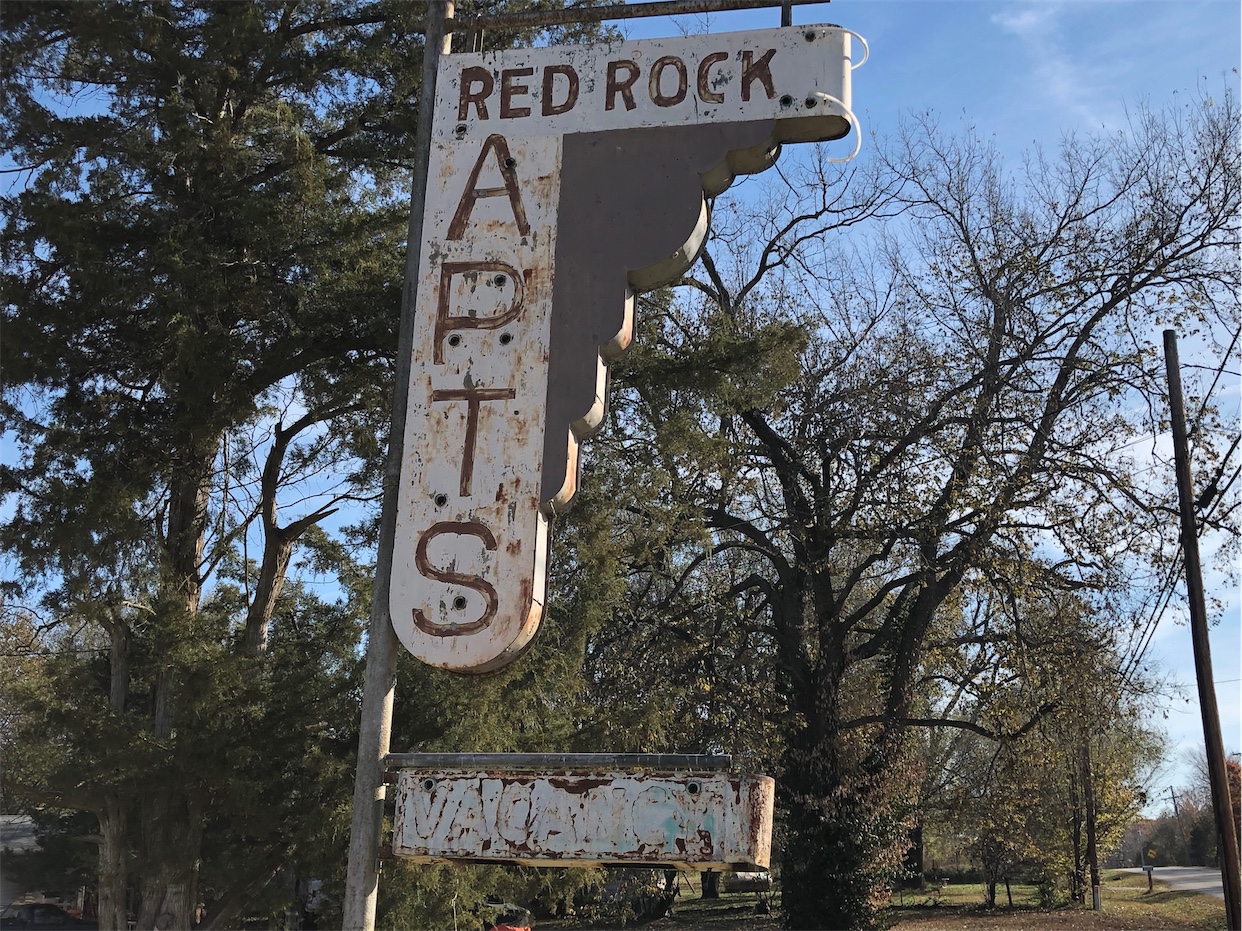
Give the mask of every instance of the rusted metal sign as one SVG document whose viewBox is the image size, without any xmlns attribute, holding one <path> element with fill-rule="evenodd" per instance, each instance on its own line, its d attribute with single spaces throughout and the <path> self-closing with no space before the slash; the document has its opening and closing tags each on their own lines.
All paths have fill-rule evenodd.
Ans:
<svg viewBox="0 0 1242 931">
<path fill-rule="evenodd" d="M 722 192 L 736 176 L 772 165 L 781 143 L 841 138 L 850 130 L 851 33 L 833 26 L 802 26 L 733 34 L 445 56 L 440 65 L 426 204 L 390 596 L 393 627 L 408 650 L 429 664 L 461 672 L 486 672 L 511 662 L 531 640 L 543 613 L 548 522 L 576 493 L 579 441 L 599 427 L 605 407 L 608 363 L 631 342 L 634 293 L 671 282 L 695 260 L 708 230 L 706 196 Z"/>
<path fill-rule="evenodd" d="M 648 865 L 691 870 L 768 868 L 775 782 L 770 777 L 713 772 L 696 773 L 576 772 L 557 774 L 486 770 L 400 770 L 397 786 L 392 852 L 397 856 L 424 862 L 491 860 L 537 866 L 590 865 Z"/>
</svg>

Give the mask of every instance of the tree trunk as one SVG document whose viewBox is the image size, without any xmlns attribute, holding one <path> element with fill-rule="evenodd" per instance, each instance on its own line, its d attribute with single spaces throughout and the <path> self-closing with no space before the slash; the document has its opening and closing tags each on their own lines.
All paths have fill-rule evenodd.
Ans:
<svg viewBox="0 0 1242 931">
<path fill-rule="evenodd" d="M 872 749 L 862 761 L 845 758 L 839 699 L 845 670 L 839 651 L 825 651 L 810 680 L 813 700 L 804 716 L 807 725 L 788 735 L 779 784 L 780 804 L 787 817 L 782 869 L 782 903 L 788 927 L 849 929 L 871 926 L 882 897 L 899 868 L 906 838 L 905 827 L 896 807 L 891 769 L 901 756 L 900 730 L 874 737 Z"/>
<path fill-rule="evenodd" d="M 138 931 L 183 931 L 194 927 L 197 892 L 198 864 L 201 857 L 203 811 L 193 801 L 187 801 L 184 787 L 173 786 L 152 786 L 143 801 L 142 829 L 147 868 L 144 875 L 142 904 L 137 923 Z"/>
<path fill-rule="evenodd" d="M 142 903 L 137 924 L 138 931 L 194 928 L 197 891 L 197 869 L 201 857 L 202 813 L 190 800 L 190 789 L 179 776 L 171 752 L 162 779 L 149 783 L 141 800 L 143 871 L 142 880 Z M 157 677 L 155 704 L 154 736 L 156 740 L 172 742 L 173 706 L 173 667 L 165 667 Z"/>
<path fill-rule="evenodd" d="M 678 885 L 678 870 L 663 870 L 663 890 L 660 903 L 660 917 L 671 916 L 675 900 L 679 892 Z"/>
<path fill-rule="evenodd" d="M 137 923 L 139 931 L 194 928 L 197 899 L 197 873 L 201 855 L 204 808 L 197 800 L 190 776 L 180 770 L 176 758 L 178 737 L 174 737 L 178 667 L 170 661 L 159 670 L 155 682 L 152 736 L 156 744 L 169 748 L 162 766 L 151 772 L 141 799 L 141 906 Z M 196 616 L 201 596 L 201 572 L 213 445 L 198 457 L 199 473 L 185 477 L 171 488 L 165 544 L 167 573 L 155 611 L 169 638 L 157 644 L 157 650 L 168 651 Z"/>
<path fill-rule="evenodd" d="M 264 552 L 255 593 L 246 617 L 243 649 L 248 656 L 258 656 L 266 652 L 270 621 L 285 580 L 295 542 L 306 528 L 332 511 L 321 511 L 309 514 L 282 529 L 277 522 L 277 500 L 284 458 L 293 439 L 300 431 L 314 422 L 315 416 L 308 414 L 288 427 L 279 424 L 274 433 L 272 446 L 267 455 L 260 483 L 260 510 L 264 535 Z"/>
<path fill-rule="evenodd" d="M 249 902 L 269 885 L 279 872 L 277 867 L 265 872 L 259 872 L 247 882 L 230 888 L 223 896 L 215 901 L 201 923 L 202 931 L 221 931 L 235 926 L 235 921 Z"/>
<path fill-rule="evenodd" d="M 1084 862 L 1082 834 L 1083 821 L 1082 810 L 1078 785 L 1078 775 L 1071 766 L 1070 781 L 1071 820 L 1071 839 L 1073 859 L 1073 866 L 1070 878 L 1070 894 L 1071 900 L 1080 904 L 1084 902 L 1083 877 L 1084 873 L 1083 866 Z"/>
<path fill-rule="evenodd" d="M 294 539 L 277 529 L 270 529 L 265 545 L 264 554 L 257 585 L 246 619 L 243 649 L 248 656 L 259 656 L 266 652 L 269 627 L 277 601 L 282 590 L 294 547 Z"/>
<path fill-rule="evenodd" d="M 128 882 L 129 821 L 124 792 L 113 789 L 105 792 L 103 805 L 98 815 L 101 840 L 98 852 L 98 898 L 97 919 L 101 931 L 127 931 L 128 921 L 126 894 Z M 118 615 L 114 616 L 109 627 L 110 639 L 110 654 L 109 711 L 118 718 L 124 714 L 130 685 L 130 629 L 124 618 Z"/>
<path fill-rule="evenodd" d="M 126 899 L 128 854 L 127 813 L 119 793 L 108 791 L 99 820 L 101 838 L 97 884 L 98 888 L 98 924 L 101 931 L 124 931 L 128 928 Z"/>
<path fill-rule="evenodd" d="M 701 899 L 717 899 L 720 897 L 719 890 L 719 884 L 720 874 L 713 870 L 707 870 L 702 874 L 701 881 Z"/>
<path fill-rule="evenodd" d="M 910 888 L 922 888 L 924 884 L 924 850 L 923 825 L 921 822 L 914 825 L 908 833 L 908 840 L 909 846 L 905 854 L 903 862 L 903 886 Z"/>
<path fill-rule="evenodd" d="M 1083 779 L 1083 793 L 1085 802 L 1087 851 L 1087 864 L 1089 871 L 1089 882 L 1092 893 L 1093 908 L 1099 908 L 1098 896 L 1100 885 L 1096 832 L 1096 817 L 1090 758 L 1089 743 L 1084 740 L 1081 752 Z"/>
<path fill-rule="evenodd" d="M 124 619 L 117 617 L 112 623 L 110 629 L 110 679 L 109 708 L 114 715 L 121 716 L 125 710 L 130 684 L 129 665 L 130 629 Z"/>
</svg>

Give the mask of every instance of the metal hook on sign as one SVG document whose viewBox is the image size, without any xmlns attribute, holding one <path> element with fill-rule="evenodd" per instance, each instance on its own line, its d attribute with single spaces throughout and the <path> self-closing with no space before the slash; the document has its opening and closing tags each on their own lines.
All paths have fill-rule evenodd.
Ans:
<svg viewBox="0 0 1242 931">
<path fill-rule="evenodd" d="M 864 49 L 864 56 L 862 60 L 856 63 L 851 62 L 850 69 L 855 70 L 865 64 L 869 57 L 869 46 L 865 38 L 852 30 L 842 28 L 841 31 L 849 35 L 861 43 Z"/>
<path fill-rule="evenodd" d="M 826 160 L 832 163 L 844 163 L 850 161 L 857 156 L 861 148 L 861 131 L 860 124 L 852 110 L 836 97 L 822 92 L 815 92 L 808 95 L 808 102 L 814 99 L 841 113 L 846 119 L 853 130 L 855 135 L 855 142 L 853 151 L 846 157 L 830 157 Z"/>
</svg>

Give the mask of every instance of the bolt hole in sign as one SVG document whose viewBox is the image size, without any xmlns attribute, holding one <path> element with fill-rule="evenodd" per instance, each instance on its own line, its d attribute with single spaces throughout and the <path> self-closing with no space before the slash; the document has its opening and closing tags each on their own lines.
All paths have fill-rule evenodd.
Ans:
<svg viewBox="0 0 1242 931">
<path fill-rule="evenodd" d="M 600 425 L 605 407 L 608 365 L 631 342 L 635 294 L 673 282 L 694 262 L 707 236 L 707 198 L 725 190 L 737 175 L 761 171 L 774 163 L 782 143 L 841 139 L 851 130 L 851 32 L 832 26 L 803 26 L 726 34 L 445 56 L 440 65 L 426 204 L 390 596 L 393 627 L 407 649 L 427 664 L 461 673 L 488 673 L 514 660 L 532 640 L 544 610 L 548 521 L 569 505 L 578 483 L 579 443 Z"/>
</svg>

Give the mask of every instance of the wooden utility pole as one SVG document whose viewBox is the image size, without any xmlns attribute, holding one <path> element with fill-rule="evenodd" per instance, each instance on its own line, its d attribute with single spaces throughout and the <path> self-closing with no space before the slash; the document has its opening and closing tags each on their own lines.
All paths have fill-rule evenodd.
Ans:
<svg viewBox="0 0 1242 931">
<path fill-rule="evenodd" d="M 1233 818 L 1219 715 L 1212 670 L 1204 588 L 1202 578 L 1192 480 L 1176 334 L 1172 329 L 1163 332 L 1175 462 L 1192 640 L 1210 783 L 1220 843 L 1222 876 L 1228 928 L 1232 931 L 1242 930 L 1242 885 L 1240 881 L 1239 845 Z"/>
<path fill-rule="evenodd" d="M 1174 787 L 1170 786 L 1168 790 L 1174 810 L 1178 838 L 1182 844 L 1182 862 L 1189 864 L 1189 843 L 1185 827 L 1180 818 L 1180 811 L 1177 794 Z"/>
</svg>

